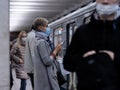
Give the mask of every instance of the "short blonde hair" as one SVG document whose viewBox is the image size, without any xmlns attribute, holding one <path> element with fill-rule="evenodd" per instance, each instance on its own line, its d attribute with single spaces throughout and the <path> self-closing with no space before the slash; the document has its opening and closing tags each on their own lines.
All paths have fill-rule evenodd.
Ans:
<svg viewBox="0 0 120 90">
<path fill-rule="evenodd" d="M 34 30 L 38 29 L 38 26 L 46 26 L 48 24 L 48 20 L 46 18 L 38 17 L 34 19 L 36 20 L 33 21 L 33 28 Z"/>
</svg>

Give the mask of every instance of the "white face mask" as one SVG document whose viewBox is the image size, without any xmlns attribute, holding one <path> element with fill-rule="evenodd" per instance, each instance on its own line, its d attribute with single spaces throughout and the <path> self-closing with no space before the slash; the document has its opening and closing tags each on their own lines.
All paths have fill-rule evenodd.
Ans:
<svg viewBox="0 0 120 90">
<path fill-rule="evenodd" d="M 117 4 L 106 5 L 102 4 L 97 4 L 96 9 L 97 13 L 100 15 L 108 15 L 108 16 L 112 14 L 116 13 L 119 8 L 119 5 Z"/>
<path fill-rule="evenodd" d="M 24 41 L 26 41 L 26 37 L 22 37 L 22 41 L 26 42 Z"/>
</svg>

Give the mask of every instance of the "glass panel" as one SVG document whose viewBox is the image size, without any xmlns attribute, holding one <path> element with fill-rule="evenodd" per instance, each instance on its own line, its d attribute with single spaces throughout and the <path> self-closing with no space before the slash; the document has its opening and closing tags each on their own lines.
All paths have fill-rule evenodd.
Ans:
<svg viewBox="0 0 120 90">
<path fill-rule="evenodd" d="M 77 27 L 75 24 L 74 29 L 74 33 L 76 31 Z"/>
<path fill-rule="evenodd" d="M 55 29 L 54 36 L 54 42 L 55 46 L 59 43 L 63 41 L 62 36 L 62 30 L 63 30 L 60 26 L 60 28 Z M 63 58 L 63 51 L 61 50 L 58 54 L 58 58 Z"/>
<path fill-rule="evenodd" d="M 70 26 L 69 31 L 69 45 L 70 43 L 72 38 L 73 32 L 72 26 Z"/>
</svg>

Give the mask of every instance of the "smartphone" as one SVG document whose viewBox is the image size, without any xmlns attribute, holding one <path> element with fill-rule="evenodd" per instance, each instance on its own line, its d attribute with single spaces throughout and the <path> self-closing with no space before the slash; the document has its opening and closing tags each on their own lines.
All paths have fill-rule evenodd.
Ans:
<svg viewBox="0 0 120 90">
<path fill-rule="evenodd" d="M 59 44 L 63 45 L 65 41 L 63 41 Z"/>
</svg>

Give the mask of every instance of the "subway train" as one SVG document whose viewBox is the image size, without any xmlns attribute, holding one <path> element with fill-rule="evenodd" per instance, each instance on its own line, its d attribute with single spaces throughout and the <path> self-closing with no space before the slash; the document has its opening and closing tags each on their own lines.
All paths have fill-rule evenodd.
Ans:
<svg viewBox="0 0 120 90">
<path fill-rule="evenodd" d="M 94 12 L 96 3 L 94 2 L 95 3 L 91 3 L 82 8 L 79 9 L 73 12 L 72 12 L 69 14 L 59 19 L 58 19 L 55 21 L 49 24 L 49 26 L 52 30 L 50 31 L 52 31 L 50 37 L 52 41 L 53 41 L 55 46 L 56 46 L 56 44 L 62 41 L 64 42 L 63 47 L 61 51 L 58 56 L 59 58 L 63 58 L 64 55 L 67 47 L 69 45 L 72 38 L 72 36 L 77 28 L 78 27 L 83 24 L 88 23 L 90 21 L 90 17 L 93 12 Z"/>
</svg>

